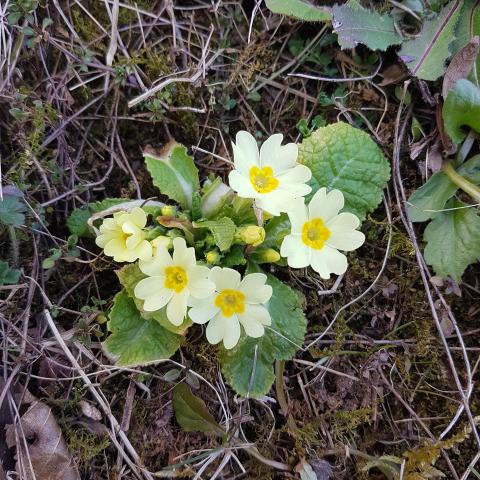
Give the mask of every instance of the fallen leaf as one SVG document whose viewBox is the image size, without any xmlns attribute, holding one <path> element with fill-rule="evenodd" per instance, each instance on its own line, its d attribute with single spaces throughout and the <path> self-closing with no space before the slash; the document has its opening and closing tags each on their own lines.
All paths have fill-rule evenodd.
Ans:
<svg viewBox="0 0 480 480">
<path fill-rule="evenodd" d="M 94 406 L 88 402 L 84 400 L 80 400 L 79 402 L 79 406 L 81 410 L 83 415 L 93 420 L 99 421 L 102 419 L 102 415 L 98 409 Z"/>
<path fill-rule="evenodd" d="M 475 36 L 464 46 L 452 59 L 445 73 L 442 88 L 442 96 L 445 98 L 450 90 L 452 89 L 457 80 L 467 78 L 477 58 L 480 48 L 480 37 Z"/>
<path fill-rule="evenodd" d="M 45 403 L 35 400 L 20 419 L 21 425 L 15 424 L 7 426 L 6 437 L 6 443 L 9 448 L 16 446 L 16 470 L 23 480 L 80 480 L 80 476 L 63 438 L 62 433 L 55 419 L 51 410 Z M 32 442 L 17 442 L 16 438 L 23 435 Z"/>
</svg>

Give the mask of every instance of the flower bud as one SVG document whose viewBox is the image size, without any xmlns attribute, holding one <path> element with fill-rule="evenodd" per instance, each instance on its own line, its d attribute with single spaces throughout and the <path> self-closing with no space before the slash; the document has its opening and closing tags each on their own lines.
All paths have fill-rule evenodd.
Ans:
<svg viewBox="0 0 480 480">
<path fill-rule="evenodd" d="M 254 255 L 252 255 L 252 258 L 258 263 L 275 263 L 279 261 L 281 257 L 278 251 L 277 251 L 272 248 L 266 248 L 268 249 L 259 250 L 255 251 Z"/>
<path fill-rule="evenodd" d="M 206 260 L 208 264 L 215 265 L 219 263 L 221 257 L 219 252 L 215 250 L 210 250 L 212 251 L 207 252 L 205 256 Z"/>
<path fill-rule="evenodd" d="M 172 205 L 166 205 L 161 208 L 161 212 L 162 216 L 169 217 L 174 217 L 176 214 L 176 207 Z"/>
<path fill-rule="evenodd" d="M 150 241 L 150 244 L 151 242 L 153 248 L 157 248 L 161 246 L 166 247 L 164 248 L 168 249 L 172 248 L 173 242 L 172 238 L 167 236 L 161 235 Z"/>
<path fill-rule="evenodd" d="M 237 237 L 243 242 L 247 244 L 255 247 L 261 244 L 265 239 L 265 231 L 263 227 L 252 225 L 240 228 L 237 232 Z"/>
</svg>

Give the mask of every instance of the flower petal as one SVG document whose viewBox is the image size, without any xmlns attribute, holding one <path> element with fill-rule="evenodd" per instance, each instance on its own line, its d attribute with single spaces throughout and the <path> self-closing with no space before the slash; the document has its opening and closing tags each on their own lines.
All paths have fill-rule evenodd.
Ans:
<svg viewBox="0 0 480 480">
<path fill-rule="evenodd" d="M 335 249 L 325 245 L 323 249 L 314 251 L 312 255 L 311 267 L 324 279 L 329 279 L 331 273 L 339 275 L 344 273 L 347 270 L 348 264 L 346 256 Z"/>
<path fill-rule="evenodd" d="M 251 167 L 259 164 L 259 153 L 257 143 L 254 137 L 249 132 L 243 131 L 239 131 L 236 136 L 236 143 L 232 143 L 232 148 L 233 148 L 235 168 L 241 173 L 248 174 Z"/>
<path fill-rule="evenodd" d="M 136 256 L 141 260 L 143 261 L 147 261 L 152 258 L 152 251 L 153 251 L 151 243 L 145 240 L 143 240 L 135 249 Z"/>
<path fill-rule="evenodd" d="M 138 228 L 143 229 L 145 226 L 147 222 L 147 216 L 145 212 L 142 208 L 138 207 L 136 207 L 131 210 L 130 215 L 130 221 L 134 223 Z"/>
<path fill-rule="evenodd" d="M 292 234 L 301 234 L 303 226 L 308 220 L 308 209 L 304 202 L 304 198 L 298 199 L 292 204 L 290 209 L 287 212 L 290 221 Z"/>
<path fill-rule="evenodd" d="M 198 298 L 204 298 L 209 296 L 213 294 L 215 290 L 215 286 L 214 282 L 208 279 L 209 273 L 209 268 L 202 266 L 194 266 L 189 269 L 187 274 L 188 280 L 188 287 L 192 296 Z"/>
<path fill-rule="evenodd" d="M 230 349 L 236 346 L 240 337 L 241 333 L 240 324 L 236 315 L 232 315 L 234 316 L 228 318 L 228 324 L 225 325 L 223 340 L 223 344 L 226 349 Z"/>
<path fill-rule="evenodd" d="M 165 277 L 150 277 L 141 280 L 135 287 L 134 292 L 135 297 L 144 301 L 143 307 L 145 311 L 155 311 L 164 307 L 169 301 L 173 294 L 172 290 L 165 288 L 164 285 Z"/>
<path fill-rule="evenodd" d="M 225 330 L 228 326 L 229 319 L 223 316 L 219 312 L 208 324 L 206 330 L 206 336 L 209 343 L 213 344 L 217 344 L 223 339 Z"/>
<path fill-rule="evenodd" d="M 270 285 L 266 285 L 267 277 L 264 273 L 253 273 L 245 276 L 238 287 L 240 291 L 245 294 L 245 299 L 246 303 L 266 303 L 271 298 L 273 291 L 272 287 Z"/>
<path fill-rule="evenodd" d="M 236 170 L 232 170 L 229 174 L 228 178 L 230 187 L 237 193 L 239 197 L 244 198 L 258 198 L 260 195 L 253 187 L 248 177 Z"/>
<path fill-rule="evenodd" d="M 248 305 L 246 308 L 245 313 L 238 316 L 240 322 L 244 328 L 247 335 L 251 337 L 256 338 L 263 336 L 264 332 L 265 332 L 264 327 L 266 325 L 271 325 L 271 318 L 270 314 L 266 308 L 262 306 L 258 305 Z"/>
<path fill-rule="evenodd" d="M 141 271 L 146 275 L 153 276 L 164 275 L 165 268 L 172 265 L 172 259 L 169 253 L 165 247 L 159 246 L 156 250 L 155 255 L 149 260 L 140 260 L 138 264 Z"/>
<path fill-rule="evenodd" d="M 180 237 L 176 237 L 173 241 L 173 249 L 174 247 L 173 256 L 173 265 L 179 265 L 187 270 L 190 266 L 196 265 L 195 251 L 193 247 L 187 247 L 186 243 L 184 238 Z"/>
<path fill-rule="evenodd" d="M 123 256 L 125 249 L 126 251 L 125 243 L 122 239 L 118 238 L 113 238 L 105 245 L 104 250 L 105 255 L 113 257 L 115 261 L 123 261 Z"/>
<path fill-rule="evenodd" d="M 300 236 L 296 235 L 288 234 L 284 239 L 281 246 L 280 253 L 282 257 L 286 257 L 288 265 L 292 268 L 302 268 L 306 267 L 310 265 L 311 255 L 311 249 L 305 245 L 302 241 Z"/>
<path fill-rule="evenodd" d="M 325 243 L 329 246 L 340 250 L 347 251 L 351 251 L 355 250 L 361 246 L 365 241 L 365 235 L 361 232 L 356 230 L 347 231 L 341 232 L 332 231 L 330 237 Z"/>
<path fill-rule="evenodd" d="M 213 295 L 201 300 L 197 300 L 193 306 L 189 309 L 188 315 L 193 322 L 199 324 L 204 324 L 210 320 L 219 312 L 219 308 L 214 305 L 214 301 L 217 295 Z"/>
<path fill-rule="evenodd" d="M 333 190 L 326 194 L 326 188 L 321 188 L 314 195 L 309 204 L 309 219 L 320 218 L 326 223 L 336 216 L 343 207 L 344 205 L 344 196 L 340 190 Z"/>
<path fill-rule="evenodd" d="M 295 201 L 296 196 L 289 192 L 279 189 L 277 189 L 269 193 L 263 194 L 256 200 L 257 206 L 262 209 L 274 216 L 279 216 L 282 212 L 286 212 L 289 208 Z"/>
<path fill-rule="evenodd" d="M 295 166 L 287 170 L 281 174 L 277 177 L 281 185 L 288 184 L 300 184 L 307 183 L 311 178 L 312 174 L 311 170 L 307 166 L 298 164 Z"/>
<path fill-rule="evenodd" d="M 219 292 L 226 289 L 230 289 L 237 290 L 239 286 L 241 278 L 240 273 L 235 270 L 229 268 L 213 267 L 210 271 L 210 279 L 215 283 L 216 289 Z"/>
<path fill-rule="evenodd" d="M 267 139 L 262 145 L 260 149 L 260 164 L 262 167 L 267 166 L 271 166 L 275 174 L 279 174 L 295 166 L 298 155 L 298 147 L 295 143 L 290 143 L 283 146 L 281 144 L 283 140 L 283 134 L 274 134 Z"/>
<path fill-rule="evenodd" d="M 168 320 L 174 325 L 177 326 L 181 325 L 187 313 L 187 304 L 189 293 L 188 289 L 185 289 L 179 293 L 174 293 L 172 297 L 167 306 L 167 310 L 166 312 Z"/>
</svg>

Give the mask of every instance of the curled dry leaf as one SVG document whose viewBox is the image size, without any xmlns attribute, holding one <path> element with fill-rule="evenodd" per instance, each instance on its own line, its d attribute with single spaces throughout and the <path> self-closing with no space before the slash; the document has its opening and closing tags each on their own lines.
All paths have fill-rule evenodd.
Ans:
<svg viewBox="0 0 480 480">
<path fill-rule="evenodd" d="M 51 410 L 45 403 L 34 400 L 31 406 L 21 418 L 21 425 L 7 425 L 6 443 L 9 448 L 16 446 L 16 470 L 22 480 L 81 480 L 74 462 L 68 450 L 60 429 Z M 15 440 L 23 435 L 32 442 L 18 442 Z"/>
<path fill-rule="evenodd" d="M 475 36 L 453 57 L 445 73 L 442 88 L 442 96 L 445 98 L 458 80 L 467 78 L 475 63 L 480 49 L 480 37 Z"/>
</svg>

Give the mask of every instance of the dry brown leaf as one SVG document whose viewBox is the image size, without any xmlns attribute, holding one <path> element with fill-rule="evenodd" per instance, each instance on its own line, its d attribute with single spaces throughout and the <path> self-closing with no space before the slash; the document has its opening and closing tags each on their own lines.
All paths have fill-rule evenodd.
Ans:
<svg viewBox="0 0 480 480">
<path fill-rule="evenodd" d="M 476 36 L 471 39 L 469 43 L 458 52 L 452 59 L 445 73 L 442 88 L 442 95 L 444 99 L 451 89 L 459 79 L 467 78 L 477 58 L 480 48 L 480 37 Z"/>
<path fill-rule="evenodd" d="M 94 406 L 90 403 L 84 400 L 80 400 L 79 402 L 79 406 L 84 416 L 93 420 L 99 421 L 102 420 L 102 415 L 100 411 Z"/>
<path fill-rule="evenodd" d="M 16 467 L 18 473 L 23 480 L 77 480 L 81 480 L 78 471 L 63 439 L 61 431 L 55 419 L 51 410 L 45 403 L 34 400 L 32 404 L 21 418 L 21 425 L 7 425 L 6 441 L 9 448 L 17 446 L 16 458 L 17 462 Z M 32 441 L 28 442 L 17 442 L 16 438 L 23 436 Z M 31 471 L 32 467 L 34 476 Z"/>
</svg>

